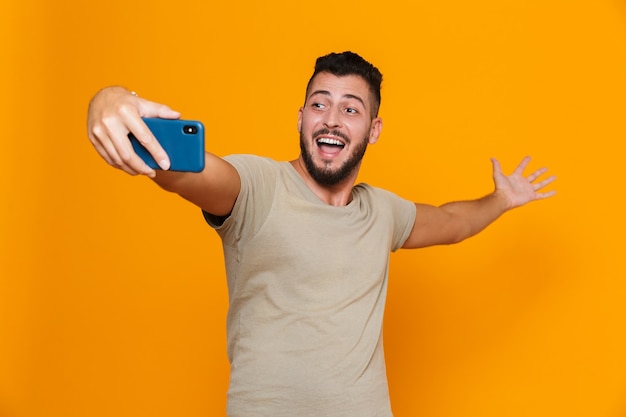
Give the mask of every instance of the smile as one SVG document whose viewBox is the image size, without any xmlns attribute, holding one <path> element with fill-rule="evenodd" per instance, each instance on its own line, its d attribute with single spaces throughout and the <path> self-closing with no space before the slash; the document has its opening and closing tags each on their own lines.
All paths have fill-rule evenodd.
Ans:
<svg viewBox="0 0 626 417">
<path fill-rule="evenodd" d="M 322 137 L 322 138 L 317 139 L 316 144 L 317 142 L 318 147 L 326 146 L 333 147 L 337 147 L 341 149 L 345 148 L 345 144 L 342 142 L 340 140 L 326 137 Z"/>
</svg>

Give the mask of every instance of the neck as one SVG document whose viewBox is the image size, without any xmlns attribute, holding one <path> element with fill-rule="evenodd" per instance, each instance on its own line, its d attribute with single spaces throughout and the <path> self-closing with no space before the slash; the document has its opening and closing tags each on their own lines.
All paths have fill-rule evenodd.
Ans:
<svg viewBox="0 0 626 417">
<path fill-rule="evenodd" d="M 321 200 L 326 203 L 333 206 L 345 206 L 352 201 L 352 191 L 358 172 L 358 166 L 350 176 L 336 185 L 330 186 L 320 184 L 312 178 L 305 166 L 304 162 L 300 156 L 299 158 L 290 162 L 294 168 L 302 178 L 309 189 Z"/>
</svg>

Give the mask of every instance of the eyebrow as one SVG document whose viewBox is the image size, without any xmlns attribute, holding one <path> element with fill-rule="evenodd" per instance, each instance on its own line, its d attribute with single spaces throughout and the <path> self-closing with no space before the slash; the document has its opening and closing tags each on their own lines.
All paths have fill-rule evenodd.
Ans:
<svg viewBox="0 0 626 417">
<path fill-rule="evenodd" d="M 346 94 L 341 97 L 343 98 L 351 99 L 355 99 L 358 101 L 362 104 L 364 108 L 367 108 L 366 104 L 362 98 L 356 95 L 350 94 Z M 326 90 L 316 90 L 309 95 L 309 98 L 312 98 L 313 96 L 318 95 L 331 96 L 330 92 Z"/>
</svg>

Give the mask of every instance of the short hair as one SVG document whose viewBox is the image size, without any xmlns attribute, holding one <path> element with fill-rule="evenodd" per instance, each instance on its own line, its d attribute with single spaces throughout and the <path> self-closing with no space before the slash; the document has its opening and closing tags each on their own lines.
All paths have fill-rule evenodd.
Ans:
<svg viewBox="0 0 626 417">
<path fill-rule="evenodd" d="M 354 52 L 348 51 L 340 53 L 333 53 L 317 58 L 313 75 L 310 78 L 307 85 L 307 96 L 311 84 L 316 75 L 320 73 L 325 72 L 338 76 L 357 75 L 364 79 L 368 85 L 371 93 L 375 100 L 372 110 L 372 118 L 377 116 L 381 101 L 381 94 L 382 74 L 376 67 Z"/>
</svg>

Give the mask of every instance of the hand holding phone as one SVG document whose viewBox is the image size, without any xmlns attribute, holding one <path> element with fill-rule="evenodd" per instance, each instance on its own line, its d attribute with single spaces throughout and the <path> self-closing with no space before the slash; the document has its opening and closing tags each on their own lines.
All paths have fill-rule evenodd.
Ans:
<svg viewBox="0 0 626 417">
<path fill-rule="evenodd" d="M 146 124 L 169 157 L 171 171 L 192 172 L 201 172 L 204 168 L 205 159 L 204 138 L 204 127 L 202 123 L 198 121 L 174 119 L 142 118 Z M 135 137 L 131 132 L 128 136 L 135 151 L 147 165 L 154 169 L 161 169 L 150 153 Z"/>
</svg>

